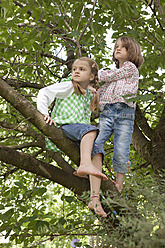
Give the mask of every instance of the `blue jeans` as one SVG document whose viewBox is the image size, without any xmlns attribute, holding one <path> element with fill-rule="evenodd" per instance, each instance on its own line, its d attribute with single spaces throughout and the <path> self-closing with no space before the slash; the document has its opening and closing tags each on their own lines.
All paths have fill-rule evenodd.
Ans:
<svg viewBox="0 0 165 248">
<path fill-rule="evenodd" d="M 80 147 L 80 142 L 84 135 L 91 131 L 93 131 L 95 130 L 99 132 L 99 128 L 95 126 L 81 123 L 75 123 L 71 124 L 66 124 L 61 126 L 61 128 L 67 137 L 73 141 Z M 94 142 L 92 151 L 91 155 L 91 159 L 96 153 L 102 153 L 103 158 L 104 156 L 104 150 L 103 146 L 96 145 L 96 143 Z"/>
<path fill-rule="evenodd" d="M 122 173 L 127 173 L 128 171 L 128 167 L 129 155 L 130 147 L 132 136 L 134 124 L 135 112 L 134 108 L 129 107 L 127 104 L 123 103 L 115 103 L 113 104 L 106 104 L 103 111 L 101 113 L 99 120 L 99 128 L 100 132 L 95 141 L 96 144 L 100 146 L 104 147 L 104 144 L 111 136 L 114 132 L 114 149 L 112 162 L 114 171 L 116 171 Z"/>
</svg>

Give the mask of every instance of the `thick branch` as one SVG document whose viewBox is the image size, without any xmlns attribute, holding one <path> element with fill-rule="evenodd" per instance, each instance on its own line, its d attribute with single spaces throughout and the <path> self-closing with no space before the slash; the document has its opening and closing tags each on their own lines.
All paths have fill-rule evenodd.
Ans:
<svg viewBox="0 0 165 248">
<path fill-rule="evenodd" d="M 165 106 L 162 112 L 161 119 L 160 117 L 159 123 L 156 129 L 157 134 L 157 136 L 159 132 L 159 137 L 162 142 L 165 142 Z"/>
<path fill-rule="evenodd" d="M 146 136 L 150 139 L 152 138 L 153 132 L 149 125 L 148 124 L 146 119 L 138 105 L 137 104 L 136 109 L 135 115 L 136 117 L 135 121 L 142 130 Z"/>
<path fill-rule="evenodd" d="M 79 164 L 79 150 L 76 144 L 70 140 L 63 134 L 62 130 L 60 130 L 54 126 L 50 126 L 45 123 L 44 119 L 42 114 L 38 112 L 34 106 L 27 100 L 23 97 L 16 91 L 6 83 L 2 80 L 0 78 L 0 95 L 5 99 L 26 118 L 44 134 L 52 140 L 52 142 L 56 144 L 59 149 L 65 152 L 66 156 L 67 154 L 75 164 Z"/>
<path fill-rule="evenodd" d="M 0 160 L 6 163 L 14 165 L 16 167 L 43 177 L 59 184 L 71 190 L 75 193 L 80 196 L 82 195 L 84 191 L 89 191 L 89 180 L 82 178 L 75 177 L 72 173 L 67 173 L 60 169 L 56 167 L 39 160 L 31 156 L 31 155 L 16 151 L 10 148 L 0 145 Z M 110 190 L 112 189 L 116 191 L 115 187 L 111 181 L 109 180 L 110 181 L 106 182 L 102 188 Z M 118 221 L 115 217 L 109 216 L 109 219 L 113 221 L 112 225 L 117 225 Z M 115 204 L 114 208 L 117 212 L 120 211 L 120 207 Z M 111 211 L 107 205 L 107 213 L 111 212 Z M 110 193 L 109 194 L 110 197 L 114 197 L 114 195 Z"/>
<path fill-rule="evenodd" d="M 29 88 L 40 89 L 43 87 L 39 84 L 35 83 L 31 83 L 27 81 L 23 81 L 15 79 L 6 79 L 6 80 L 1 77 L 0 78 L 6 82 L 11 86 L 18 88 L 28 87 Z"/>
<path fill-rule="evenodd" d="M 152 161 L 151 160 L 150 149 L 149 150 L 150 143 L 144 136 L 139 128 L 135 122 L 134 129 L 134 130 L 132 138 L 132 143 L 137 152 L 148 162 Z"/>
<path fill-rule="evenodd" d="M 81 179 L 76 177 L 71 173 L 69 173 L 69 174 L 62 170 L 52 165 L 48 164 L 33 157 L 31 155 L 16 151 L 10 148 L 0 145 L 0 160 L 6 163 L 11 164 L 17 167 L 26 171 L 31 172 L 37 175 L 38 175 L 62 185 L 65 187 L 74 191 L 78 194 L 82 194 L 83 191 L 85 191 L 89 190 L 89 184 L 87 180 L 85 179 Z M 78 187 L 76 186 L 79 185 Z"/>
<path fill-rule="evenodd" d="M 34 139 L 38 141 L 34 143 L 37 147 L 39 147 L 43 149 L 45 149 L 45 141 L 44 137 L 40 134 L 38 133 L 33 129 L 28 126 L 22 125 L 17 125 L 5 122 L 0 122 L 0 126 L 6 129 L 13 130 L 23 133 L 27 136 L 30 136 L 34 138 Z M 53 151 L 47 150 L 47 154 L 53 159 L 55 160 L 60 167 L 64 170 L 69 173 L 73 173 L 74 169 L 65 161 L 59 152 L 55 152 Z M 16 147 L 10 147 L 13 149 L 18 148 Z"/>
</svg>

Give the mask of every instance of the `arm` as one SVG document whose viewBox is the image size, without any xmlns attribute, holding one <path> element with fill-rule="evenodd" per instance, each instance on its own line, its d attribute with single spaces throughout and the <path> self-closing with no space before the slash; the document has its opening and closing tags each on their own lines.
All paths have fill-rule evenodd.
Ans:
<svg viewBox="0 0 165 248">
<path fill-rule="evenodd" d="M 38 111 L 42 113 L 44 116 L 44 120 L 45 120 L 47 124 L 52 125 L 53 123 L 56 127 L 56 124 L 49 115 L 48 110 L 48 108 L 55 98 L 58 98 L 63 99 L 71 95 L 73 92 L 74 91 L 72 82 L 68 81 L 70 82 L 57 83 L 50 86 L 44 88 L 40 90 L 39 91 L 37 98 L 37 107 Z"/>
<path fill-rule="evenodd" d="M 55 98 L 58 98 L 63 99 L 71 95 L 73 92 L 74 91 L 72 82 L 70 80 L 69 82 L 57 83 L 47 87 L 40 89 L 37 98 L 37 109 L 43 114 L 47 114 L 48 116 L 48 108 L 52 102 L 53 102 Z"/>
<path fill-rule="evenodd" d="M 109 83 L 113 81 L 119 81 L 117 80 L 128 78 L 133 76 L 138 71 L 136 67 L 132 62 L 128 61 L 127 62 L 126 61 L 120 69 L 117 69 L 117 68 L 110 70 L 99 70 L 99 75 L 98 73 L 99 81 L 102 81 L 109 82 Z"/>
</svg>

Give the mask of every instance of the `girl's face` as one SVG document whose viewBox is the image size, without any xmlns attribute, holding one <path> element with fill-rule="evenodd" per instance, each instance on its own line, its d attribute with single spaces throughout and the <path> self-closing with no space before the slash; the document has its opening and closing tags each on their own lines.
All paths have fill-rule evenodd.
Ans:
<svg viewBox="0 0 165 248">
<path fill-rule="evenodd" d="M 88 86 L 90 82 L 94 79 L 94 75 L 91 73 L 91 69 L 88 63 L 88 62 L 77 59 L 73 64 L 72 69 L 72 79 L 77 82 L 83 87 L 84 87 L 84 88 Z"/>
<path fill-rule="evenodd" d="M 128 52 L 126 48 L 123 44 L 121 40 L 122 39 L 118 39 L 115 45 L 115 49 L 114 54 L 115 60 L 116 58 L 119 62 L 119 67 L 121 67 L 124 62 L 129 60 Z"/>
</svg>

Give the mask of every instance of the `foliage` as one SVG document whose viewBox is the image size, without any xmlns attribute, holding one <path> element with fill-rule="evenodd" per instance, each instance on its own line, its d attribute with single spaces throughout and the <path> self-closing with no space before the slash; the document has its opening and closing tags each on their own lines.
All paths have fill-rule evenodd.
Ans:
<svg viewBox="0 0 165 248">
<path fill-rule="evenodd" d="M 17 172 L 6 180 L 1 180 L 1 185 L 4 185 L 1 189 L 1 203 L 4 203 L 0 205 L 1 211 L 1 232 L 6 230 L 5 237 L 6 239 L 10 234 L 10 241 L 15 240 L 15 243 L 21 247 L 31 247 L 30 244 L 42 244 L 51 241 L 51 244 L 56 244 L 56 247 L 63 247 L 64 243 L 64 237 L 66 234 L 65 245 L 69 245 L 74 233 L 77 235 L 76 230 L 80 236 L 84 228 L 86 235 L 92 227 L 94 218 L 89 213 L 82 203 L 75 198 L 73 193 L 70 192 L 63 187 L 61 187 L 56 184 L 55 185 L 49 181 L 29 174 L 30 173 L 23 173 Z M 71 233 L 71 237 L 67 236 Z"/>
<path fill-rule="evenodd" d="M 122 211 L 127 213 L 124 215 L 118 216 L 120 223 L 119 227 L 114 230 L 109 230 L 108 236 L 106 233 L 106 225 L 103 225 L 104 229 L 102 235 L 104 238 L 104 244 L 110 244 L 114 247 L 123 248 L 127 247 L 148 248 L 153 248 L 158 247 L 163 248 L 165 243 L 164 235 L 165 217 L 164 212 L 165 208 L 164 199 L 164 193 L 160 195 L 160 191 L 156 180 L 153 176 L 147 175 L 146 169 L 142 169 L 138 174 L 132 173 L 128 175 L 125 184 L 124 190 L 121 197 L 114 200 L 108 197 L 106 198 L 107 204 L 122 204 Z M 137 207 L 138 213 L 130 212 L 130 208 L 133 206 Z M 109 247 L 108 245 L 103 247 Z"/>
<path fill-rule="evenodd" d="M 40 247 L 70 247 L 70 240 L 77 237 L 80 241 L 79 246 L 89 247 L 88 238 L 90 231 L 94 237 L 98 234 L 97 243 L 102 247 L 116 246 L 121 247 L 158 247 L 163 248 L 164 236 L 164 193 L 160 192 L 158 182 L 164 180 L 165 158 L 164 146 L 165 128 L 164 90 L 165 46 L 164 42 L 165 20 L 164 14 L 165 10 L 163 1 L 104 0 L 92 1 L 70 0 L 66 1 L 56 0 L 1 0 L 0 5 L 1 12 L 0 25 L 0 86 L 2 80 L 12 87 L 19 95 L 23 96 L 35 107 L 38 90 L 45 86 L 55 83 L 70 75 L 72 63 L 79 56 L 89 56 L 95 59 L 99 66 L 111 66 L 112 49 L 114 41 L 121 35 L 127 35 L 136 39 L 141 45 L 145 61 L 140 71 L 140 79 L 138 95 L 136 99 L 137 103 L 135 126 L 130 155 L 132 170 L 126 179 L 124 190 L 121 197 L 117 197 L 115 189 L 110 181 L 108 187 L 110 196 L 115 194 L 115 198 L 106 195 L 107 188 L 103 181 L 102 187 L 105 203 L 109 208 L 110 218 L 106 221 L 98 220 L 92 215 L 81 201 L 88 201 L 88 194 L 89 184 L 85 181 L 76 179 L 72 176 L 73 170 L 77 165 L 71 157 L 66 156 L 67 152 L 55 154 L 45 150 L 44 136 L 26 115 L 15 109 L 5 97 L 0 97 L 0 161 L 0 179 L 1 183 L 0 206 L 1 219 L 0 224 L 0 232 L 5 231 L 6 238 L 10 238 L 9 247 Z M 103 169 L 110 178 L 115 179 L 115 174 L 111 166 L 113 147 L 113 136 L 105 147 L 106 154 Z M 36 173 L 31 165 L 30 158 L 40 167 L 41 161 L 45 163 L 45 169 L 42 175 Z M 117 211 L 116 217 L 119 221 L 119 226 L 112 226 L 110 209 Z M 14 163 L 13 151 L 17 151 L 21 166 Z M 98 123 L 98 115 L 94 112 L 92 120 L 95 124 Z M 60 169 L 60 179 L 50 166 Z M 7 156 L 1 151 L 3 147 L 11 149 Z M 18 99 L 15 94 L 11 97 L 17 104 Z M 80 198 L 81 193 L 85 190 L 84 199 Z M 52 174 L 51 180 L 48 174 L 48 167 Z M 68 146 L 72 148 L 74 144 L 68 143 Z M 10 95 L 11 90 L 9 89 L 6 95 Z M 0 88 L 0 96 L 4 89 Z M 162 177 L 158 177 L 160 170 Z M 26 101 L 25 105 L 31 106 Z"/>
</svg>

